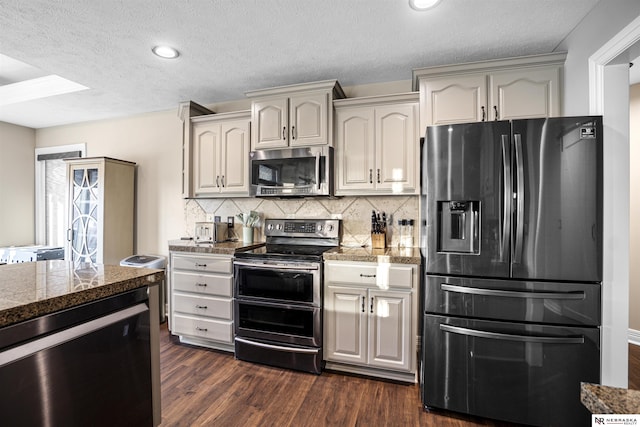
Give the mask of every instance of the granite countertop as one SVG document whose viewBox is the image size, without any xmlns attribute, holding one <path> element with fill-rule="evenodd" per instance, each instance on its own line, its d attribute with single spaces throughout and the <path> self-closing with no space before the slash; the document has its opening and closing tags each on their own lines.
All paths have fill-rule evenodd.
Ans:
<svg viewBox="0 0 640 427">
<path fill-rule="evenodd" d="M 0 266 L 0 327 L 6 326 L 75 306 L 131 290 L 160 283 L 164 277 L 164 270 L 83 263 L 76 263 L 60 260 L 53 260 L 4 265 Z"/>
<path fill-rule="evenodd" d="M 354 248 L 342 246 L 325 252 L 323 256 L 324 260 L 350 261 L 361 262 L 380 262 L 406 264 L 412 264 L 421 265 L 421 255 L 420 248 L 416 247 L 404 248 L 395 248 L 375 249 L 368 247 L 360 247 Z"/>
<path fill-rule="evenodd" d="M 640 414 L 640 390 L 632 390 L 582 382 L 581 385 L 581 403 L 593 414 Z"/>
<path fill-rule="evenodd" d="M 233 241 L 217 243 L 197 243 L 193 240 L 173 240 L 169 242 L 169 251 L 175 251 L 214 254 L 224 254 L 233 255 L 234 253 L 253 249 L 264 245 L 266 244 L 261 242 L 249 243 L 245 243 L 241 241 Z"/>
</svg>

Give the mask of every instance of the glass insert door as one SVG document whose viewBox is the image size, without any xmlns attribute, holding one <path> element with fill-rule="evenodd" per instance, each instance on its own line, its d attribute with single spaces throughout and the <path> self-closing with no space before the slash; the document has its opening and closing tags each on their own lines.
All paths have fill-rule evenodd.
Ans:
<svg viewBox="0 0 640 427">
<path fill-rule="evenodd" d="M 99 169 L 95 167 L 79 168 L 70 168 L 71 177 L 70 190 L 71 199 L 70 226 L 68 240 L 69 238 L 71 261 L 98 263 L 98 227 L 99 205 L 101 198 L 101 184 L 99 178 Z"/>
</svg>

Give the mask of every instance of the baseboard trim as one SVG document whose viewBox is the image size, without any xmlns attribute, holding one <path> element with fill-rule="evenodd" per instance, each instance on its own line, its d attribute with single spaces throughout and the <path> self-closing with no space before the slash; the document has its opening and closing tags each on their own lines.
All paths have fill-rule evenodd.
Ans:
<svg viewBox="0 0 640 427">
<path fill-rule="evenodd" d="M 629 329 L 628 334 L 628 340 L 630 344 L 632 344 L 640 346 L 640 332 L 639 330 Z"/>
</svg>

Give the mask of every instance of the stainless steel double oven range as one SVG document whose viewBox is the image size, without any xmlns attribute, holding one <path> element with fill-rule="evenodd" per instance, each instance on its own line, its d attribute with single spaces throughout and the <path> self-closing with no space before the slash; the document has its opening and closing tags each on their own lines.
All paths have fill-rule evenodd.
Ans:
<svg viewBox="0 0 640 427">
<path fill-rule="evenodd" d="M 266 246 L 245 252 L 236 253 L 234 264 L 235 354 L 237 359 L 320 374 L 323 367 L 322 334 L 323 278 L 323 253 L 339 245 L 341 234 L 341 221 L 333 219 L 267 219 L 264 224 Z"/>
</svg>

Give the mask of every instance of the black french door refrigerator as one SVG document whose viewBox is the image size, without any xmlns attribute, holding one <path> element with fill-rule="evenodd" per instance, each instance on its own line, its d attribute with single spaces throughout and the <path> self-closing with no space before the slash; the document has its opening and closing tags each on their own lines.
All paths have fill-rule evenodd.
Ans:
<svg viewBox="0 0 640 427">
<path fill-rule="evenodd" d="M 428 127 L 423 148 L 422 171 L 423 253 L 425 265 L 421 393 L 425 408 L 437 408 L 529 425 L 552 426 L 589 425 L 590 415 L 580 402 L 580 381 L 600 383 L 600 346 L 602 253 L 602 118 L 593 116 L 486 122 Z"/>
</svg>

